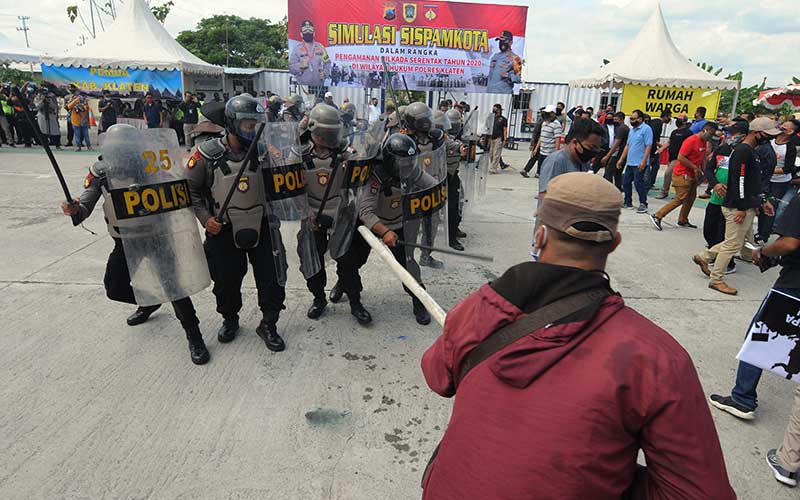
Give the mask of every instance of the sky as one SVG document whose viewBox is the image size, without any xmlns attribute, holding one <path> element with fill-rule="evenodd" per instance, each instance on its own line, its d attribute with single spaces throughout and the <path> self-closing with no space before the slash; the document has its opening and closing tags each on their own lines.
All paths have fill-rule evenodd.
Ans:
<svg viewBox="0 0 800 500">
<path fill-rule="evenodd" d="M 745 85 L 759 84 L 765 76 L 769 88 L 791 83 L 792 76 L 800 77 L 800 66 L 797 62 L 797 49 L 800 45 L 800 25 L 797 21 L 795 0 L 661 0 L 662 7 L 668 27 L 677 46 L 689 58 L 724 68 L 722 76 L 742 70 Z M 613 60 L 634 37 L 656 6 L 656 0 L 492 0 L 496 3 L 528 6 L 524 77 L 525 81 L 562 82 L 588 75 L 601 66 L 603 58 Z M 88 0 L 0 0 L 0 42 L 24 47 L 25 41 L 17 16 L 28 16 L 30 46 L 49 53 L 60 53 L 77 44 L 81 35 L 89 35 L 79 20 L 71 24 L 66 15 L 67 5 L 79 5 L 88 24 Z M 267 18 L 277 21 L 287 14 L 287 0 L 173 0 L 175 4 L 164 25 L 172 35 L 194 27 L 201 18 L 219 14 Z M 110 23 L 111 19 L 103 15 L 103 22 Z M 157 5 L 165 0 L 151 0 Z M 384 0 L 357 0 L 361 2 Z M 99 21 L 96 30 L 101 30 Z"/>
</svg>

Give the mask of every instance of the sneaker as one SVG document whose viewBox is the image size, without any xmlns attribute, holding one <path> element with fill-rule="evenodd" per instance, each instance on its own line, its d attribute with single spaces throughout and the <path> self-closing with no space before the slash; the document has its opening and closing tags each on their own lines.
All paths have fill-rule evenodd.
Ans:
<svg viewBox="0 0 800 500">
<path fill-rule="evenodd" d="M 776 480 L 783 484 L 793 487 L 797 486 L 797 472 L 790 472 L 779 465 L 777 458 L 777 449 L 772 449 L 767 452 L 766 459 L 767 464 L 773 472 L 773 474 Z"/>
<path fill-rule="evenodd" d="M 538 173 L 537 172 L 534 176 L 534 178 L 538 178 L 536 179 L 540 178 L 540 174 Z"/>
<path fill-rule="evenodd" d="M 699 195 L 698 196 L 699 199 L 708 199 L 712 196 L 710 195 L 712 194 L 705 192 Z"/>
<path fill-rule="evenodd" d="M 734 296 L 738 294 L 738 290 L 728 285 L 724 282 L 720 282 L 716 283 L 709 283 L 708 288 L 718 291 L 724 294 Z"/>
<path fill-rule="evenodd" d="M 694 225 L 688 221 L 683 223 L 679 222 L 678 221 L 678 226 L 692 229 L 696 229 L 697 227 L 698 226 Z"/>
<path fill-rule="evenodd" d="M 528 172 L 524 171 L 520 171 L 520 175 L 526 178 L 529 178 L 529 176 Z"/>
<path fill-rule="evenodd" d="M 729 396 L 725 396 L 714 394 L 709 397 L 711 405 L 736 417 L 745 420 L 753 420 L 755 417 L 755 411 L 737 403 Z"/>
<path fill-rule="evenodd" d="M 623 207 L 621 208 L 628 209 L 632 209 L 634 208 L 632 204 L 623 204 Z"/>
<path fill-rule="evenodd" d="M 640 214 L 644 214 L 648 212 L 648 206 L 645 204 L 640 204 L 638 208 L 637 209 L 636 213 Z"/>
<path fill-rule="evenodd" d="M 733 274 L 737 272 L 737 269 L 735 263 L 727 268 L 725 273 L 726 275 Z M 733 261 L 730 262 L 733 263 Z"/>
<path fill-rule="evenodd" d="M 700 267 L 702 272 L 707 276 L 710 276 L 710 269 L 709 262 L 699 255 L 694 255 L 692 261 Z"/>
<path fill-rule="evenodd" d="M 663 193 L 660 193 L 654 198 L 659 199 L 663 199 L 667 198 L 667 194 Z"/>
<path fill-rule="evenodd" d="M 655 227 L 657 230 L 662 231 L 661 221 L 662 220 L 650 213 L 649 217 L 652 223 Z"/>
</svg>

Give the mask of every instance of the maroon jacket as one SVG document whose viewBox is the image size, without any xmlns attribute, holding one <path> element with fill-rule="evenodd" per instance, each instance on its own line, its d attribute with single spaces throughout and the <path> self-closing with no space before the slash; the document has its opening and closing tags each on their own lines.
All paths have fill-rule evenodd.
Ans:
<svg viewBox="0 0 800 500">
<path fill-rule="evenodd" d="M 623 299 L 615 294 L 596 307 L 534 332 L 497 353 L 473 369 L 459 385 L 449 425 L 424 490 L 423 500 L 621 499 L 734 500 L 716 431 L 696 372 L 688 353 L 666 332 L 625 305 Z M 443 333 L 422 357 L 422 368 L 429 387 L 442 396 L 453 397 L 460 364 L 467 353 L 490 334 L 521 316 L 564 296 L 595 286 L 608 286 L 605 276 L 573 268 L 525 262 L 510 269 L 500 278 L 469 296 L 449 312 Z M 636 467 L 639 449 L 644 451 L 648 469 Z"/>
</svg>

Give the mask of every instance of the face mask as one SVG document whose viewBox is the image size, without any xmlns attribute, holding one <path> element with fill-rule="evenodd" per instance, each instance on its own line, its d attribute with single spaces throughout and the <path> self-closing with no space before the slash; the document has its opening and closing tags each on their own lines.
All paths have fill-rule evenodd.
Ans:
<svg viewBox="0 0 800 500">
<path fill-rule="evenodd" d="M 314 39 L 314 34 L 312 33 L 304 33 L 303 32 L 302 37 L 305 42 L 312 42 Z"/>
<path fill-rule="evenodd" d="M 763 137 L 763 136 L 757 139 L 757 144 L 760 145 L 764 145 L 769 143 L 771 139 L 768 137 Z"/>
<path fill-rule="evenodd" d="M 508 44 L 506 43 L 502 43 L 502 41 L 499 45 L 500 51 L 506 51 L 510 48 Z"/>
<path fill-rule="evenodd" d="M 256 129 L 249 131 L 241 131 L 241 129 L 237 135 L 238 140 L 246 147 L 249 147 L 255 138 L 256 134 Z"/>
<path fill-rule="evenodd" d="M 582 152 L 576 154 L 581 162 L 582 163 L 586 163 L 592 160 L 596 155 L 596 153 L 580 145 Z"/>
</svg>

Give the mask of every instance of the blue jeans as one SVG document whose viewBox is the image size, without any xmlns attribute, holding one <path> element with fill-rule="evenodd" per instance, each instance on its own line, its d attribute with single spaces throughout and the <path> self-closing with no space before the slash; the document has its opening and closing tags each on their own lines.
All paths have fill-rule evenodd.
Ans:
<svg viewBox="0 0 800 500">
<path fill-rule="evenodd" d="M 752 410 L 757 409 L 757 393 L 756 389 L 760 380 L 762 369 L 741 361 L 738 365 L 735 385 L 732 390 L 731 397 L 735 402 Z M 778 289 L 774 289 L 795 297 L 800 298 L 800 289 Z M 747 331 L 749 332 L 752 327 L 752 321 Z"/>
<path fill-rule="evenodd" d="M 647 169 L 640 171 L 638 165 L 628 165 L 625 169 L 623 180 L 624 198 L 625 205 L 632 205 L 632 189 L 634 185 L 638 195 L 640 204 L 647 205 L 647 189 L 645 185 L 645 177 L 647 174 Z"/>
<path fill-rule="evenodd" d="M 74 143 L 76 147 L 80 147 L 83 139 L 87 148 L 91 146 L 89 134 L 89 126 L 73 126 L 74 134 Z"/>
</svg>

